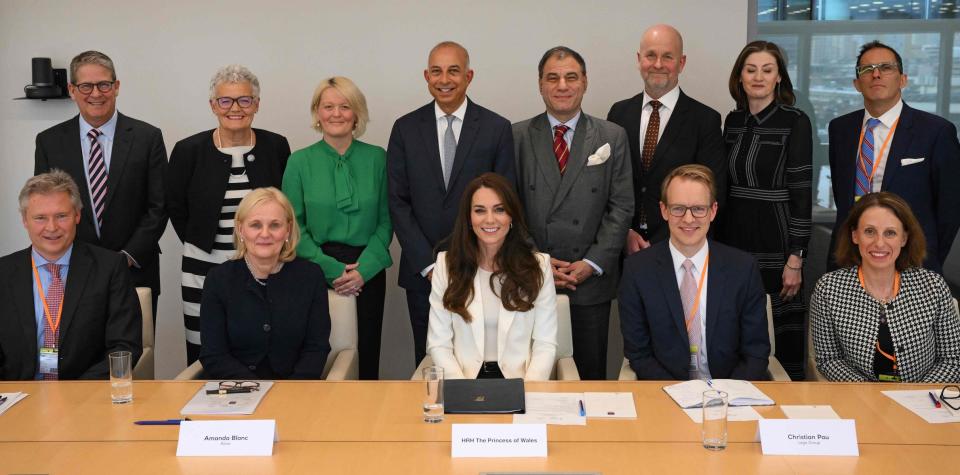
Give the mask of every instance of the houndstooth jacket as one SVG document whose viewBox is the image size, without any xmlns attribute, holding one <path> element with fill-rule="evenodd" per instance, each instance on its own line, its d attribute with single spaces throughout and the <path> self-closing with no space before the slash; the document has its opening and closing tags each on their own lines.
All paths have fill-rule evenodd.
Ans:
<svg viewBox="0 0 960 475">
<path fill-rule="evenodd" d="M 960 381 L 960 320 L 947 284 L 939 274 L 922 268 L 912 268 L 902 272 L 900 291 L 887 308 L 886 313 L 896 353 L 898 370 L 903 382 L 918 382 L 955 383 Z M 879 323 L 880 303 L 863 289 L 858 278 L 858 270 L 856 266 L 827 273 L 817 283 L 810 302 L 810 314 L 817 368 L 829 381 L 877 381 L 873 366 Z"/>
</svg>

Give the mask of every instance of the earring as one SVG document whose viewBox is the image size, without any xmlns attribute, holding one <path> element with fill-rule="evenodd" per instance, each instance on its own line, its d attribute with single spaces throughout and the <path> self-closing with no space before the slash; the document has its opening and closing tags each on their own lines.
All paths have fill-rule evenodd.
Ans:
<svg viewBox="0 0 960 475">
<path fill-rule="evenodd" d="M 513 222 L 509 223 L 509 228 L 512 229 L 513 229 Z"/>
</svg>

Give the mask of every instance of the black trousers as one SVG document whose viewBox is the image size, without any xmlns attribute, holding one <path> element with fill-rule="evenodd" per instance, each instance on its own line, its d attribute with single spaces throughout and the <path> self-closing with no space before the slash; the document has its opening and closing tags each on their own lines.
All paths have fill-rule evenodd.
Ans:
<svg viewBox="0 0 960 475">
<path fill-rule="evenodd" d="M 406 293 L 409 316 L 413 333 L 415 358 L 414 366 L 417 367 L 426 355 L 426 343 L 429 318 L 430 305 L 429 300 L 430 290 L 417 290 L 407 289 Z"/>
<path fill-rule="evenodd" d="M 570 305 L 573 352 L 573 357 L 582 380 L 606 380 L 606 358 L 608 346 L 609 317 L 611 305 L 609 301 L 604 303 L 592 305 Z"/>
<path fill-rule="evenodd" d="M 359 376 L 361 380 L 379 380 L 379 365 L 385 294 L 386 287 L 385 272 L 381 271 L 369 280 L 365 282 L 356 300 L 357 306 L 358 347 L 359 363 Z M 339 243 L 328 242 L 320 246 L 325 254 L 347 264 L 356 263 L 364 248 Z"/>
</svg>

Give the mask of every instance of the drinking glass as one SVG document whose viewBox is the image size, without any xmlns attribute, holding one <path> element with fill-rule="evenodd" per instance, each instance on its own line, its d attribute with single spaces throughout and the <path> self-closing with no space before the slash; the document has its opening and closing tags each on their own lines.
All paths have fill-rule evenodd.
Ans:
<svg viewBox="0 0 960 475">
<path fill-rule="evenodd" d="M 109 361 L 111 392 L 111 399 L 114 404 L 121 404 L 133 402 L 132 373 L 132 355 L 130 351 L 117 351 L 112 352 L 108 355 Z"/>
<path fill-rule="evenodd" d="M 423 402 L 423 411 L 424 421 L 428 423 L 438 423 L 443 421 L 444 415 L 443 384 L 443 368 L 435 366 L 430 366 L 422 370 L 423 379 L 426 384 L 426 390 Z"/>
<path fill-rule="evenodd" d="M 702 442 L 704 447 L 710 450 L 724 450 L 727 444 L 727 421 L 728 395 L 725 391 L 711 390 L 703 392 L 703 403 Z"/>
</svg>

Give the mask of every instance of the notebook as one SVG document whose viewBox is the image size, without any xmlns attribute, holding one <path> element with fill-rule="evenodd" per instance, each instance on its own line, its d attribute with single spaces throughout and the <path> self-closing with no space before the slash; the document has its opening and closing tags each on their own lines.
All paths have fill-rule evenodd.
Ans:
<svg viewBox="0 0 960 475">
<path fill-rule="evenodd" d="M 726 379 L 714 379 L 709 382 L 702 380 L 691 380 L 663 387 L 664 391 L 679 405 L 683 408 L 690 408 L 701 407 L 703 402 L 703 392 L 713 389 L 726 392 L 728 396 L 728 405 L 733 406 L 752 406 L 775 405 L 774 401 L 761 391 L 749 381 Z"/>
<path fill-rule="evenodd" d="M 444 381 L 444 412 L 448 414 L 500 414 L 525 413 L 525 393 L 523 380 L 519 378 L 511 379 L 461 379 Z"/>
</svg>

